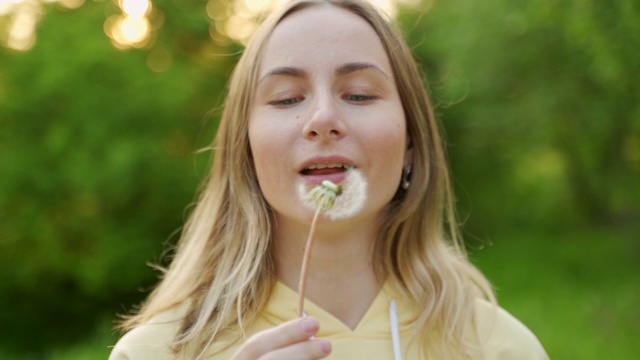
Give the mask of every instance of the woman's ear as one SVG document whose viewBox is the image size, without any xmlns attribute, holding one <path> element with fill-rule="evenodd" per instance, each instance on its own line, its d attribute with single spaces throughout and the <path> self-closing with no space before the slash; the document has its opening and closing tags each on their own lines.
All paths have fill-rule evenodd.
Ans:
<svg viewBox="0 0 640 360">
<path fill-rule="evenodd" d="M 404 155 L 403 168 L 404 168 L 409 165 L 412 165 L 414 157 L 413 156 L 413 148 L 409 139 L 408 143 L 407 148 Z"/>
</svg>

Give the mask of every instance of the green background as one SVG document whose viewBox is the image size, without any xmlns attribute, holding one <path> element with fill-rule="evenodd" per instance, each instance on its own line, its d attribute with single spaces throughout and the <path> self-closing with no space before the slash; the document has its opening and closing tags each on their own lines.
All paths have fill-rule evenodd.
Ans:
<svg viewBox="0 0 640 360">
<path fill-rule="evenodd" d="M 640 6 L 635 0 L 590 1 L 574 0 L 490 1 L 450 0 L 403 10 L 398 18 L 425 76 L 445 130 L 458 198 L 459 212 L 471 258 L 493 282 L 502 305 L 533 329 L 553 359 L 632 359 L 640 354 L 640 309 L 640 91 Z M 163 13 L 163 25 L 154 31 L 155 42 L 144 49 L 117 50 L 102 29 L 106 17 L 117 12 L 115 3 L 91 1 L 72 11 L 48 4 L 37 29 L 38 41 L 31 50 L 19 52 L 0 47 L 0 309 L 0 359 L 104 359 L 119 335 L 112 330 L 118 313 L 124 313 L 143 298 L 159 276 L 147 263 L 166 264 L 166 245 L 175 242 L 212 157 L 205 148 L 214 136 L 229 74 L 243 47 L 229 42 L 213 42 L 204 2 L 197 0 L 154 1 L 155 11 Z M 167 71 L 153 72 L 147 63 L 160 53 L 173 56 Z"/>
</svg>

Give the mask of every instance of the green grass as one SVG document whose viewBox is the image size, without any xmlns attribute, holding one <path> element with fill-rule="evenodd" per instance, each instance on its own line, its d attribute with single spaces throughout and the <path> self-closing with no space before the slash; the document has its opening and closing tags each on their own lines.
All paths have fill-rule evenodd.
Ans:
<svg viewBox="0 0 640 360">
<path fill-rule="evenodd" d="M 585 360 L 623 360 L 636 358 L 640 352 L 640 342 L 635 339 L 640 332 L 640 311 L 637 306 L 640 302 L 640 240 L 637 235 L 604 230 L 600 231 L 577 231 L 546 235 L 525 231 L 497 235 L 490 239 L 492 245 L 480 250 L 471 250 L 471 258 L 490 279 L 495 286 L 500 304 L 527 325 L 540 339 L 552 359 Z M 53 350 L 43 358 L 47 360 L 106 359 L 118 336 L 112 331 L 113 319 L 106 319 L 89 331 L 86 338 L 69 347 Z M 17 359 L 34 358 L 28 356 L 12 357 L 0 352 L 0 359 Z M 478 244 L 471 239 L 470 244 Z"/>
<path fill-rule="evenodd" d="M 640 239 L 637 234 L 604 231 L 581 231 L 548 235 L 536 234 L 525 231 L 521 233 L 503 234 L 491 239 L 493 245 L 472 253 L 472 259 L 490 279 L 495 286 L 500 304 L 526 324 L 540 339 L 552 359 L 578 359 L 582 360 L 611 359 L 635 359 L 640 353 L 640 343 L 636 338 L 640 331 L 640 266 Z"/>
</svg>

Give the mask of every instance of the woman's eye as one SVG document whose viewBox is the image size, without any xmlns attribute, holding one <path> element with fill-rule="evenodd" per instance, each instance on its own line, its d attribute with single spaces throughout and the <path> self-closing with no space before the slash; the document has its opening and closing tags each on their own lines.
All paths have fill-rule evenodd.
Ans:
<svg viewBox="0 0 640 360">
<path fill-rule="evenodd" d="M 294 98 L 289 98 L 276 100 L 269 102 L 270 105 L 277 106 L 285 107 L 294 105 L 300 102 L 302 100 L 299 98 Z"/>
<path fill-rule="evenodd" d="M 360 94 L 353 94 L 355 95 L 350 95 L 346 96 L 346 98 L 348 101 L 355 102 L 365 102 L 375 100 L 376 98 L 375 96 Z"/>
</svg>

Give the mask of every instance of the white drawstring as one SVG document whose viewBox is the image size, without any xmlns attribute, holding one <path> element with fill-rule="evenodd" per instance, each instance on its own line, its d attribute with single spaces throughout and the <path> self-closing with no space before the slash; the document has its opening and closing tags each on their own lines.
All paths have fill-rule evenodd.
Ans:
<svg viewBox="0 0 640 360">
<path fill-rule="evenodd" d="M 393 342 L 394 354 L 394 360 L 402 360 L 402 354 L 401 349 L 399 327 L 398 314 L 397 303 L 395 299 L 391 300 L 389 309 L 390 315 L 390 321 L 391 333 Z"/>
</svg>

